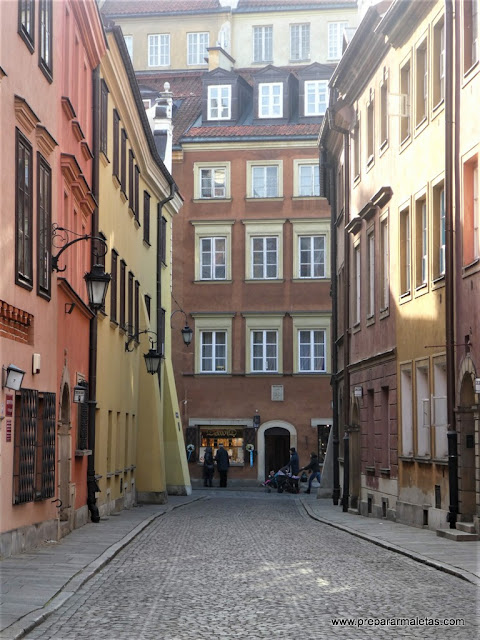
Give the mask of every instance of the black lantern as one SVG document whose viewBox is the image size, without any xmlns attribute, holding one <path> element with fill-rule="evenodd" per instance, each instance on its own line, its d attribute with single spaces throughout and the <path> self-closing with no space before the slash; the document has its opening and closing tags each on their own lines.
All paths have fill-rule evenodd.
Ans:
<svg viewBox="0 0 480 640">
<path fill-rule="evenodd" d="M 261 420 L 260 415 L 257 411 L 253 417 L 253 425 L 256 429 L 257 428 L 260 426 Z"/>
<path fill-rule="evenodd" d="M 188 345 L 192 342 L 193 332 L 191 328 L 186 324 L 182 331 L 181 330 L 183 340 L 186 346 L 190 346 Z"/>
<path fill-rule="evenodd" d="M 144 354 L 145 362 L 147 368 L 147 372 L 153 375 L 158 372 L 161 360 L 161 354 L 152 346 L 148 353 Z"/>
<path fill-rule="evenodd" d="M 106 273 L 105 272 L 102 265 L 94 265 L 91 271 L 85 274 L 84 278 L 86 282 L 89 305 L 92 310 L 96 311 L 104 307 L 107 290 L 111 279 L 111 275 Z"/>
</svg>

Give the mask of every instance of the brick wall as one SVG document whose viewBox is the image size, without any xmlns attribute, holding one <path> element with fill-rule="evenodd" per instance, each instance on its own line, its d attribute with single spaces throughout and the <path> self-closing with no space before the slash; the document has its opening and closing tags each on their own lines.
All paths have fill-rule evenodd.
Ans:
<svg viewBox="0 0 480 640">
<path fill-rule="evenodd" d="M 33 344 L 33 316 L 29 313 L 15 307 L 3 301 L 0 301 L 0 337 L 12 340 L 26 344 Z"/>
</svg>

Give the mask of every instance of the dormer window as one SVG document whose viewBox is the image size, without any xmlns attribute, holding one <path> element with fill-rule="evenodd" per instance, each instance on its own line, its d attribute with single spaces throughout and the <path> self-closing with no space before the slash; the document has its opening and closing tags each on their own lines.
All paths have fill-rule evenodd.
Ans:
<svg viewBox="0 0 480 640">
<path fill-rule="evenodd" d="M 259 118 L 283 118 L 283 83 L 265 83 L 263 84 L 259 84 Z"/>
<path fill-rule="evenodd" d="M 227 120 L 231 119 L 231 85 L 212 85 L 208 87 L 208 120 Z"/>
<path fill-rule="evenodd" d="M 314 116 L 323 115 L 326 111 L 328 100 L 328 80 L 320 80 L 316 81 L 305 81 L 305 95 L 304 116 Z"/>
</svg>

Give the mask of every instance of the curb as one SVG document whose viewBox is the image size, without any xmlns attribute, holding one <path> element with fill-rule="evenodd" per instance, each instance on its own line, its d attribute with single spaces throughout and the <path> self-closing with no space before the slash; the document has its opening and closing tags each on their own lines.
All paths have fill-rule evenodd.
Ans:
<svg viewBox="0 0 480 640">
<path fill-rule="evenodd" d="M 334 523 L 315 514 L 307 502 L 302 499 L 300 501 L 308 516 L 317 521 L 355 536 L 376 545 L 391 551 L 408 557 L 418 562 L 426 565 L 438 570 L 448 573 L 475 585 L 480 586 L 480 579 L 474 575 L 452 566 L 437 561 L 394 544 L 377 538 L 373 538 L 365 534 L 338 523 Z"/>
<path fill-rule="evenodd" d="M 64 585 L 44 606 L 27 614 L 2 631 L 0 635 L 0 640 L 21 640 L 24 636 L 46 620 L 49 616 L 57 611 L 66 602 L 89 580 L 104 567 L 125 547 L 155 520 L 167 514 L 176 509 L 189 505 L 194 502 L 205 499 L 203 495 L 181 504 L 175 505 L 168 505 L 165 511 L 148 517 L 140 523 L 119 541 L 106 549 L 103 553 L 73 576 Z"/>
</svg>

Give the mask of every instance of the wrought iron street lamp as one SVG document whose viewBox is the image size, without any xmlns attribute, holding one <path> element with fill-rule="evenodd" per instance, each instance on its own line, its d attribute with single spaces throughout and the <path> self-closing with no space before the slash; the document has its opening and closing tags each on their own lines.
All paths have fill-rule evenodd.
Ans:
<svg viewBox="0 0 480 640">
<path fill-rule="evenodd" d="M 162 355 L 156 347 L 156 343 L 153 339 L 149 337 L 151 347 L 148 352 L 149 353 L 144 354 L 145 362 L 148 373 L 153 375 L 159 371 L 160 364 L 162 357 Z M 130 348 L 130 344 L 135 341 L 138 341 L 139 336 L 143 334 L 151 334 L 157 337 L 156 333 L 147 329 L 138 332 L 131 336 L 125 344 L 125 351 L 132 352 L 134 348 Z"/>
<path fill-rule="evenodd" d="M 183 340 L 185 345 L 189 346 L 192 340 L 193 336 L 193 330 L 189 327 L 186 313 L 181 309 L 177 309 L 171 314 L 170 321 L 177 312 L 183 313 L 185 320 L 185 326 L 181 331 Z"/>
</svg>

